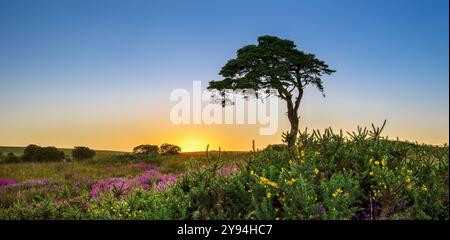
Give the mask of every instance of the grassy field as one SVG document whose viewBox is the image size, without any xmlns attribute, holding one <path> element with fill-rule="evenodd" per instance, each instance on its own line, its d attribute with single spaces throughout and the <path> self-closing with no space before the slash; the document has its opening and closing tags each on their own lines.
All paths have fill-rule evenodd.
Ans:
<svg viewBox="0 0 450 240">
<path fill-rule="evenodd" d="M 135 165 L 142 162 L 155 165 L 162 173 L 177 173 L 185 171 L 189 165 L 194 161 L 201 163 L 206 164 L 206 157 L 205 152 L 188 152 L 177 155 L 172 155 L 164 156 L 160 155 L 142 156 L 133 155 L 129 153 L 112 151 L 96 150 L 96 157 L 92 160 L 85 161 L 45 162 L 41 163 L 37 162 L 4 163 L 0 165 L 0 179 L 5 178 L 11 178 L 20 182 L 35 179 L 46 179 L 59 182 L 71 183 L 83 181 L 86 179 L 97 180 L 105 178 L 114 177 L 134 176 L 141 171 Z M 221 158 L 226 160 L 226 162 L 230 163 L 243 160 L 250 155 L 248 152 L 221 152 Z M 4 152 L 12 152 L 19 156 L 23 153 L 24 147 L 0 147 L 0 151 Z M 211 158 L 217 158 L 218 152 L 210 152 Z M 71 149 L 59 149 L 61 150 L 70 155 Z"/>
</svg>

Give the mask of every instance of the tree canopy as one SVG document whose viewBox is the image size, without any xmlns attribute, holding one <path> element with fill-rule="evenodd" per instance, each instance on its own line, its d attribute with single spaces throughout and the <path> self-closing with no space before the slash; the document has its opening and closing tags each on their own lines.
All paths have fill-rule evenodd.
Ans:
<svg viewBox="0 0 450 240">
<path fill-rule="evenodd" d="M 179 146 L 171 144 L 170 144 L 165 143 L 160 146 L 160 153 L 163 155 L 175 155 L 180 153 L 181 152 L 181 148 Z"/>
<path fill-rule="evenodd" d="M 138 154 L 148 155 L 149 154 L 158 154 L 159 152 L 159 147 L 157 145 L 153 145 L 145 144 L 144 145 L 140 145 L 133 148 L 133 153 Z"/>
</svg>

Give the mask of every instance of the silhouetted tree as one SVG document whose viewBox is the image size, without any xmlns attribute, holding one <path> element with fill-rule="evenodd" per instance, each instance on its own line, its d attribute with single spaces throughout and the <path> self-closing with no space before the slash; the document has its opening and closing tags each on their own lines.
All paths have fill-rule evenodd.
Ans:
<svg viewBox="0 0 450 240">
<path fill-rule="evenodd" d="M 42 148 L 40 146 L 32 144 L 29 144 L 24 150 L 23 156 L 22 157 L 23 161 L 34 161 L 36 158 L 36 156 L 38 153 Z"/>
<path fill-rule="evenodd" d="M 156 145 L 140 145 L 133 148 L 133 153 L 138 154 L 158 154 L 159 152 L 159 147 Z"/>
<path fill-rule="evenodd" d="M 171 144 L 170 144 L 165 143 L 160 146 L 160 153 L 163 155 L 175 155 L 180 153 L 181 152 L 181 148 L 179 146 Z"/>
<path fill-rule="evenodd" d="M 75 147 L 74 148 L 71 154 L 74 159 L 81 160 L 92 159 L 96 154 L 97 153 L 93 150 L 87 147 L 79 146 Z"/>
<path fill-rule="evenodd" d="M 209 82 L 208 90 L 216 90 L 220 92 L 219 97 L 223 106 L 227 103 L 226 93 L 237 91 L 242 92 L 245 96 L 253 95 L 257 97 L 274 95 L 285 101 L 287 105 L 287 113 L 291 127 L 286 139 L 289 146 L 293 146 L 296 142 L 299 126 L 299 117 L 298 112 L 301 100 L 303 96 L 306 85 L 313 85 L 323 94 L 324 89 L 322 79 L 323 74 L 329 75 L 336 71 L 329 68 L 326 63 L 316 58 L 314 55 L 296 49 L 296 46 L 293 41 L 283 39 L 273 36 L 260 36 L 258 39 L 258 45 L 247 45 L 238 50 L 236 59 L 229 60 L 221 70 L 219 74 L 225 78 L 222 80 Z"/>
<path fill-rule="evenodd" d="M 35 157 L 37 158 L 33 160 L 40 161 L 60 161 L 64 159 L 65 158 L 65 154 L 64 152 L 59 150 L 55 147 L 50 146 L 48 147 L 44 147 L 39 150 L 37 155 Z"/>
<path fill-rule="evenodd" d="M 31 144 L 24 149 L 24 153 L 22 157 L 23 161 L 59 161 L 64 160 L 65 156 L 64 152 L 59 150 L 55 147 L 42 147 L 35 145 Z"/>
</svg>

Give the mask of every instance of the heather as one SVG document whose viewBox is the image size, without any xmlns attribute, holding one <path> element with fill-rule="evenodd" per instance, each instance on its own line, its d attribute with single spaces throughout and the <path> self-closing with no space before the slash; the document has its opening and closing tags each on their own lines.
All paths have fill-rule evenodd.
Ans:
<svg viewBox="0 0 450 240">
<path fill-rule="evenodd" d="M 432 146 L 387 139 L 381 136 L 381 129 L 374 127 L 370 130 L 360 128 L 356 131 L 345 135 L 341 132 L 335 133 L 330 129 L 323 131 L 301 132 L 295 145 L 291 150 L 285 147 L 254 149 L 248 153 L 205 152 L 194 155 L 154 156 L 150 158 L 121 156 L 104 162 L 36 163 L 32 164 L 58 164 L 54 168 L 66 173 L 69 168 L 73 175 L 53 177 L 49 174 L 44 178 L 38 174 L 23 176 L 14 171 L 2 172 L 0 182 L 8 182 L 0 187 L 0 219 L 203 219 L 259 219 L 282 220 L 351 220 L 448 219 L 449 203 L 448 199 L 449 151 L 448 146 Z M 73 164 L 66 170 L 63 164 Z M 0 169 L 9 165 L 0 165 Z"/>
</svg>

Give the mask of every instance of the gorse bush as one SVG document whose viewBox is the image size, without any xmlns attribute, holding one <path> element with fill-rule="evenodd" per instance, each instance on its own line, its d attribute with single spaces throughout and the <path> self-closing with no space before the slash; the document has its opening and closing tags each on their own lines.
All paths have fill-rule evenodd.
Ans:
<svg viewBox="0 0 450 240">
<path fill-rule="evenodd" d="M 189 171 L 177 177 L 176 182 L 163 189 L 140 187 L 128 190 L 127 195 L 115 196 L 114 191 L 104 192 L 103 198 L 91 198 L 88 193 L 93 190 L 91 185 L 74 191 L 75 204 L 64 204 L 71 201 L 60 201 L 61 193 L 45 195 L 44 199 L 40 199 L 40 204 L 34 205 L 18 202 L 0 210 L 0 219 L 32 219 L 37 218 L 56 219 L 251 219 L 289 220 L 294 219 L 353 219 L 364 220 L 387 219 L 448 219 L 449 203 L 448 198 L 449 146 L 430 146 L 390 140 L 380 137 L 382 128 L 374 128 L 370 130 L 359 128 L 357 132 L 344 136 L 342 132 L 334 133 L 330 128 L 324 132 L 314 131 L 310 133 L 306 130 L 300 133 L 297 144 L 291 149 L 280 150 L 268 149 L 261 151 L 253 150 L 248 159 L 230 164 L 222 160 L 220 152 L 213 158 L 207 153 L 207 164 L 200 162 L 190 162 Z M 138 164 L 143 171 L 156 168 L 142 164 Z M 139 175 L 126 181 L 140 179 Z"/>
</svg>

